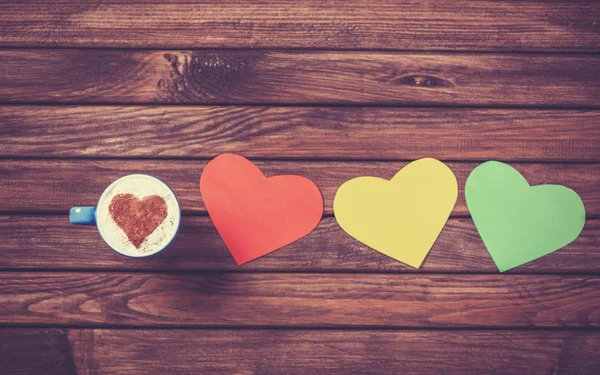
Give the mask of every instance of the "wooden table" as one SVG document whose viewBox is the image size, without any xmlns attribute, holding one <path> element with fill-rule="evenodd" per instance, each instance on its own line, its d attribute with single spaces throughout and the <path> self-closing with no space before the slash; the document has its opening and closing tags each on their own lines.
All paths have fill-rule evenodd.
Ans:
<svg viewBox="0 0 600 375">
<path fill-rule="evenodd" d="M 595 0 L 453 1 L 236 1 L 56 1 L 37 0 L 0 3 L 0 374 L 600 374 L 600 3 Z M 461 192 L 455 211 L 421 269 L 417 271 L 363 246 L 343 232 L 332 217 L 332 198 L 343 181 L 363 174 L 389 178 L 408 161 L 423 157 L 443 159 L 458 176 Z M 322 189 L 326 215 L 312 234 L 276 252 L 238 268 L 209 220 L 198 190 L 199 175 L 208 160 L 223 152 L 237 152 L 255 161 L 268 176 L 291 172 L 309 177 Z M 498 273 L 471 221 L 463 196 L 464 181 L 475 165 L 490 158 L 511 162 L 532 184 L 557 183 L 573 187 L 583 198 L 589 218 L 581 237 L 564 249 L 503 274 Z M 148 259 L 128 259 L 108 249 L 93 227 L 70 226 L 66 213 L 71 206 L 94 204 L 102 190 L 117 177 L 134 172 L 151 174 L 168 182 L 179 198 L 184 214 L 181 231 L 169 250 Z"/>
</svg>

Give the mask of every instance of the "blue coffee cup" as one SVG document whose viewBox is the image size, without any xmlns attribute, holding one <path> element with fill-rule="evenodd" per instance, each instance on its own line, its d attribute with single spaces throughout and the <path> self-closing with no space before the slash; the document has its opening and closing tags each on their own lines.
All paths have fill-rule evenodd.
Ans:
<svg viewBox="0 0 600 375">
<path fill-rule="evenodd" d="M 108 186 L 101 195 L 95 207 L 74 207 L 70 209 L 69 219 L 72 224 L 96 225 L 101 237 L 108 246 L 120 254 L 131 257 L 147 257 L 158 253 L 168 247 L 178 232 L 181 220 L 181 211 L 175 194 L 164 182 L 152 176 L 143 174 L 133 174 L 119 178 Z M 144 198 L 156 195 L 162 198 L 166 204 L 167 212 L 164 220 L 136 247 L 124 231 L 111 216 L 109 207 L 115 196 L 132 194 L 136 202 L 141 202 Z M 134 220 L 144 220 L 135 215 Z"/>
</svg>

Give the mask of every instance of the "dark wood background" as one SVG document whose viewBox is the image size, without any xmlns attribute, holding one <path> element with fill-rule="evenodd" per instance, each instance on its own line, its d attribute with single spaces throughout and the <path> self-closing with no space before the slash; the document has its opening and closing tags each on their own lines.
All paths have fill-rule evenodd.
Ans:
<svg viewBox="0 0 600 375">
<path fill-rule="evenodd" d="M 600 374 L 600 324 L 600 2 L 593 0 L 464 1 L 234 1 L 51 1 L 0 1 L 0 373 L 5 374 L 524 374 Z M 344 180 L 365 174 L 391 178 L 398 169 L 420 156 L 445 160 L 460 179 L 461 195 L 454 212 L 421 269 L 417 271 L 369 249 L 342 232 L 332 216 L 332 198 Z M 208 218 L 198 190 L 199 175 L 208 160 L 222 152 L 236 152 L 254 160 L 268 176 L 291 172 L 314 179 L 325 197 L 325 217 L 313 233 L 285 248 L 238 268 Z M 477 164 L 490 158 L 510 162 L 533 184 L 560 183 L 576 189 L 586 205 L 588 220 L 581 236 L 563 250 L 499 275 L 472 223 L 462 195 L 465 179 Z M 169 249 L 149 259 L 127 259 L 108 249 L 94 228 L 69 225 L 68 208 L 77 205 L 93 205 L 104 188 L 117 177 L 134 172 L 155 175 L 174 188 L 184 211 L 181 233 Z"/>
</svg>

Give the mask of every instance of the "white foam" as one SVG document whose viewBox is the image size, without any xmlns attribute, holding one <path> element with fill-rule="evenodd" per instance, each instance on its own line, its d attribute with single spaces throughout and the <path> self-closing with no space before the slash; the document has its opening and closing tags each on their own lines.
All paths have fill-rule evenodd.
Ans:
<svg viewBox="0 0 600 375">
<path fill-rule="evenodd" d="M 133 257 L 142 257 L 151 255 L 161 250 L 169 244 L 176 234 L 180 223 L 180 209 L 175 196 L 168 186 L 161 181 L 151 176 L 138 174 L 124 176 L 112 183 L 100 197 L 96 212 L 96 222 L 101 235 L 108 245 L 121 254 Z M 109 206 L 114 196 L 128 193 L 132 194 L 142 200 L 145 196 L 158 195 L 165 200 L 167 207 L 167 217 L 144 241 L 138 249 L 128 240 L 125 233 L 115 222 L 110 215 Z"/>
</svg>

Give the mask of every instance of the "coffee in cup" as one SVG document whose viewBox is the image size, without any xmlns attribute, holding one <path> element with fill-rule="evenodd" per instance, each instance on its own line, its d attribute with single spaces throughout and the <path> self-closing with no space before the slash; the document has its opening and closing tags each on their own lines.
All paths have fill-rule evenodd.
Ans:
<svg viewBox="0 0 600 375">
<path fill-rule="evenodd" d="M 180 223 L 180 210 L 176 197 L 170 188 L 161 181 L 149 175 L 136 174 L 123 177 L 113 182 L 102 194 L 96 207 L 75 207 L 70 210 L 71 222 L 75 224 L 96 224 L 103 240 L 114 250 L 124 255 L 135 257 L 143 257 L 155 254 L 168 246 L 177 233 Z"/>
</svg>

